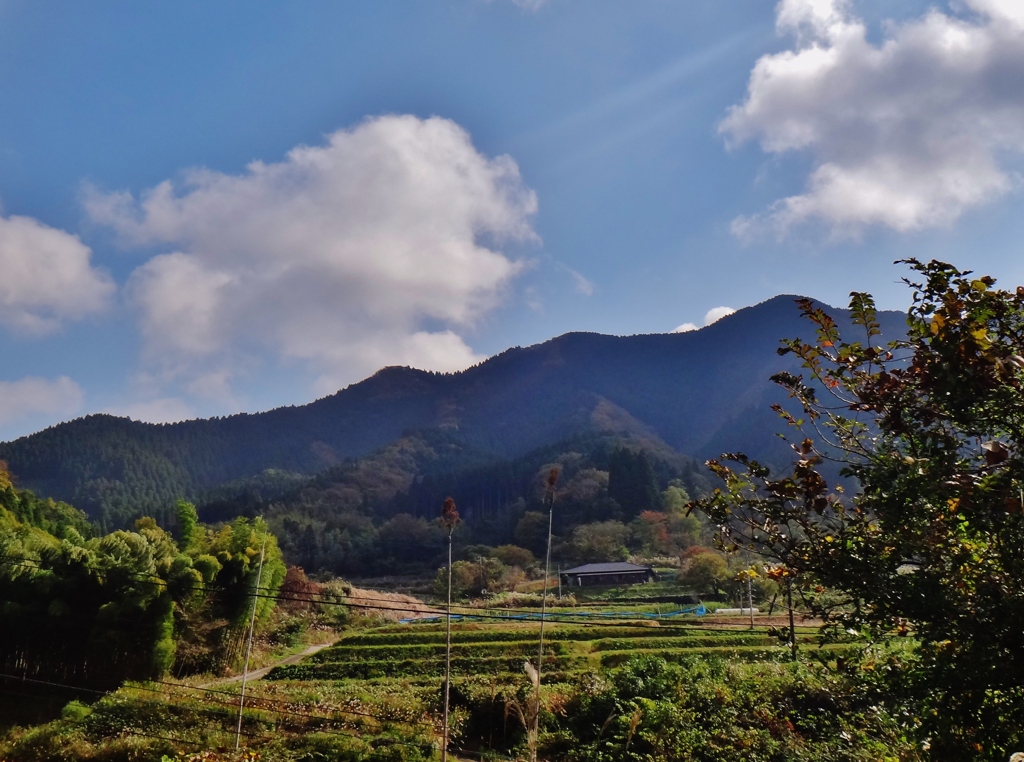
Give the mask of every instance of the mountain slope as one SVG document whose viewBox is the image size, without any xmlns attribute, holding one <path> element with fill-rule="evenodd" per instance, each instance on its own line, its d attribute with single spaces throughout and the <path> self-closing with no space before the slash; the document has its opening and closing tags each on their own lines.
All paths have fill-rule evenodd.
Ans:
<svg viewBox="0 0 1024 762">
<path fill-rule="evenodd" d="M 776 351 L 780 338 L 813 334 L 811 326 L 800 318 L 792 296 L 779 296 L 691 333 L 619 337 L 584 333 L 571 333 L 531 347 L 510 349 L 462 373 L 440 374 L 404 368 L 385 368 L 366 380 L 308 405 L 169 425 L 152 425 L 100 414 L 79 419 L 0 446 L 0 455 L 24 486 L 114 520 L 142 512 L 157 512 L 178 497 L 196 497 L 221 484 L 273 469 L 310 474 L 382 448 L 411 430 L 440 429 L 456 434 L 464 446 L 494 457 L 510 458 L 581 433 L 604 431 L 649 439 L 699 459 L 723 449 L 742 449 L 772 459 L 780 453 L 772 433 L 780 428 L 768 405 L 782 396 L 767 378 L 779 370 L 795 368 L 792 358 L 780 358 Z M 880 313 L 885 335 L 902 335 L 904 317 L 901 313 Z M 844 310 L 829 310 L 841 321 L 848 317 Z"/>
</svg>

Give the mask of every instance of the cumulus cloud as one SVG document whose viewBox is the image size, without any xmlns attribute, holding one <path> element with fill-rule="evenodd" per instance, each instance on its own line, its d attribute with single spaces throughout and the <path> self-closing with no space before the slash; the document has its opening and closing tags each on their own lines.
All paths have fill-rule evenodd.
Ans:
<svg viewBox="0 0 1024 762">
<path fill-rule="evenodd" d="M 114 283 L 109 276 L 91 265 L 91 250 L 74 236 L 25 216 L 0 217 L 0 325 L 19 333 L 41 335 L 57 331 L 65 320 L 79 319 L 107 308 L 115 289 Z"/>
<path fill-rule="evenodd" d="M 708 310 L 704 317 L 703 326 L 708 326 L 724 317 L 734 313 L 736 310 L 730 307 L 724 306 L 719 306 Z M 691 322 L 686 322 L 674 329 L 671 333 L 680 333 L 698 330 L 699 326 Z"/>
<path fill-rule="evenodd" d="M 804 152 L 814 160 L 804 193 L 779 200 L 763 214 L 735 219 L 732 230 L 739 236 L 757 235 L 772 230 L 781 235 L 797 224 L 819 220 L 839 235 L 855 234 L 866 226 L 884 226 L 903 232 L 948 225 L 967 210 L 996 200 L 1014 188 L 1007 159 L 1024 151 L 1024 93 L 1018 84 L 1024 80 L 1024 4 L 1016 0 L 967 0 L 962 14 L 933 9 L 918 18 L 885 26 L 883 40 L 877 45 L 868 40 L 866 27 L 845 0 L 781 0 L 776 9 L 777 31 L 794 39 L 793 48 L 760 58 L 751 73 L 746 101 L 731 109 L 718 128 L 731 146 L 754 140 L 768 153 Z"/>
<path fill-rule="evenodd" d="M 84 393 L 77 383 L 64 375 L 52 380 L 39 377 L 28 377 L 15 381 L 0 381 L 0 427 L 6 427 L 39 415 L 51 418 L 63 416 L 70 417 L 81 411 L 84 400 Z"/>
<path fill-rule="evenodd" d="M 209 371 L 212 362 L 230 352 L 271 350 L 277 357 L 310 361 L 321 373 L 322 389 L 373 371 L 385 364 L 408 364 L 438 370 L 458 370 L 481 359 L 461 336 L 501 302 L 504 290 L 524 266 L 498 249 L 506 242 L 537 240 L 530 223 L 538 202 L 509 156 L 490 158 L 478 153 L 465 130 L 447 119 L 386 115 L 331 134 L 323 145 L 296 147 L 279 163 L 252 162 L 243 174 L 232 175 L 201 169 L 186 172 L 181 183 L 166 181 L 142 194 L 86 192 L 86 209 L 94 220 L 112 227 L 127 245 L 166 245 L 171 249 L 140 266 L 129 279 L 128 292 L 141 313 L 143 331 L 152 354 Z"/>
</svg>

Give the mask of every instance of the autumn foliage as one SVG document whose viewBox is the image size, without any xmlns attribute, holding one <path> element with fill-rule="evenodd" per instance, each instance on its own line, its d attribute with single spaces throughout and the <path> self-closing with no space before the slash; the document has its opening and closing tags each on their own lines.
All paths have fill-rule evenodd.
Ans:
<svg viewBox="0 0 1024 762">
<path fill-rule="evenodd" d="M 779 352 L 798 356 L 806 373 L 775 376 L 796 402 L 796 410 L 777 410 L 796 429 L 791 470 L 781 476 L 739 453 L 708 463 L 725 485 L 699 506 L 723 527 L 722 541 L 729 548 L 747 547 L 773 558 L 793 577 L 803 602 L 827 621 L 837 635 L 856 633 L 880 642 L 909 635 L 919 644 L 912 656 L 888 664 L 886 701 L 908 702 L 921 740 L 936 759 L 1004 759 L 1024 743 L 1024 407 L 1024 289 L 1000 290 L 991 277 L 974 277 L 945 263 L 908 260 L 913 298 L 906 337 L 883 343 L 870 295 L 853 293 L 850 304 L 855 340 L 844 340 L 837 321 L 808 299 L 798 305 L 815 330 L 814 341 L 786 340 Z M 831 459 L 843 465 L 841 483 L 830 482 L 824 474 Z"/>
</svg>

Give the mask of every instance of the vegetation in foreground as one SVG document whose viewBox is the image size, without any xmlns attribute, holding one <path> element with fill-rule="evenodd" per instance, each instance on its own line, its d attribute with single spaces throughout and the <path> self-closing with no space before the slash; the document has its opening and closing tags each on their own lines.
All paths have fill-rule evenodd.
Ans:
<svg viewBox="0 0 1024 762">
<path fill-rule="evenodd" d="M 910 760 L 918 758 L 909 739 L 914 723 L 887 702 L 885 691 L 863 668 L 849 669 L 834 650 L 821 651 L 822 658 L 790 663 L 782 644 L 768 645 L 763 635 L 732 631 L 693 629 L 664 638 L 656 627 L 554 627 L 542 702 L 540 758 L 590 762 L 621 760 Z M 432 648 L 443 647 L 443 629 L 436 625 L 408 625 L 359 630 L 309 663 L 277 670 L 272 680 L 251 684 L 243 728 L 243 747 L 265 760 L 422 760 L 439 758 L 441 682 Z M 237 695 L 145 683 L 128 686 L 90 705 L 71 704 L 58 722 L 10 734 L 0 745 L 0 759 L 23 760 L 75 759 L 93 761 L 183 759 L 203 749 L 211 760 L 250 759 L 232 752 Z M 535 645 L 536 627 L 495 624 L 458 626 L 454 636 L 461 654 L 452 684 L 453 758 L 511 759 L 525 754 L 529 683 L 521 670 L 522 656 L 506 656 Z M 373 664 L 377 676 L 330 673 L 333 666 L 350 667 L 362 661 Z M 817 652 L 810 629 L 801 634 L 808 652 Z M 884 662 L 878 654 L 860 665 Z M 720 637 L 725 646 L 708 645 Z"/>
<path fill-rule="evenodd" d="M 906 339 L 878 347 L 879 328 L 870 295 L 853 293 L 850 307 L 863 336 L 844 342 L 834 319 L 808 300 L 801 307 L 817 331 L 814 341 L 788 340 L 780 351 L 800 357 L 809 378 L 786 373 L 774 377 L 800 404 L 796 413 L 778 410 L 805 438 L 794 445 L 796 464 L 781 476 L 739 453 L 710 464 L 725 487 L 697 505 L 723 527 L 723 545 L 753 549 L 778 561 L 786 585 L 837 632 L 851 631 L 875 638 L 887 633 L 913 633 L 919 642 L 914 659 L 894 676 L 892 688 L 922 720 L 920 736 L 936 759 L 1005 759 L 1024 748 L 1024 488 L 1024 286 L 1012 292 L 996 289 L 992 277 L 976 278 L 945 263 L 909 261 L 913 294 Z M 826 480 L 822 464 L 838 458 L 859 488 L 849 495 Z"/>
</svg>

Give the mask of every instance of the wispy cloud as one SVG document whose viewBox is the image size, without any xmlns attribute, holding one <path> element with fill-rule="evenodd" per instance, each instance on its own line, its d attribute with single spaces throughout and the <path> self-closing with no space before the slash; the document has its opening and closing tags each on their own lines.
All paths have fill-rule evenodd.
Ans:
<svg viewBox="0 0 1024 762">
<path fill-rule="evenodd" d="M 45 416 L 50 419 L 63 416 L 70 417 L 80 412 L 84 402 L 84 392 L 78 384 L 66 376 L 62 376 L 55 379 L 36 377 L 28 377 L 13 381 L 0 381 L 0 427 L 6 428 L 40 415 Z"/>
<path fill-rule="evenodd" d="M 592 296 L 595 290 L 594 284 L 588 279 L 580 273 L 574 270 L 569 269 L 570 276 L 572 277 L 575 292 L 588 296 Z"/>
<path fill-rule="evenodd" d="M 559 165 L 570 166 L 616 147 L 641 139 L 652 132 L 682 120 L 697 96 L 694 89 L 687 86 L 744 43 L 754 33 L 752 28 L 737 33 L 720 42 L 677 58 L 668 64 L 609 93 L 586 106 L 534 131 L 521 135 L 516 142 L 528 145 L 540 143 L 571 140 L 572 149 L 563 155 Z"/>
</svg>

